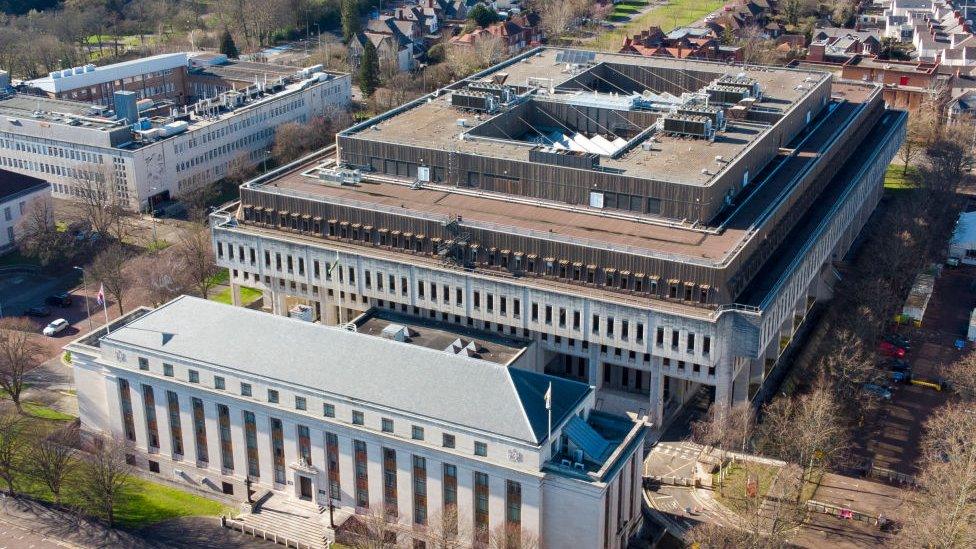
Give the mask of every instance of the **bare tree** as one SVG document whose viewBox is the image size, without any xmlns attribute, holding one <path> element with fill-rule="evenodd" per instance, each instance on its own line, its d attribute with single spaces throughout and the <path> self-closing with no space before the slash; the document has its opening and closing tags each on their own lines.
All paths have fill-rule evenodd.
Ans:
<svg viewBox="0 0 976 549">
<path fill-rule="evenodd" d="M 976 546 L 976 441 L 972 438 L 976 428 L 976 406 L 971 402 L 950 403 L 939 409 L 926 423 L 926 432 L 922 443 L 923 453 L 920 473 L 917 477 L 918 489 L 913 495 L 910 512 L 906 514 L 906 522 L 896 538 L 896 544 L 900 547 L 967 548 Z"/>
<path fill-rule="evenodd" d="M 946 377 L 950 380 L 953 389 L 963 398 L 970 401 L 976 401 L 976 352 L 971 352 L 947 366 L 946 373 Z"/>
<path fill-rule="evenodd" d="M 95 166 L 86 166 L 77 169 L 77 176 L 68 184 L 75 189 L 71 214 L 75 220 L 85 224 L 103 236 L 109 236 L 121 242 L 128 235 L 129 225 L 126 208 L 127 204 L 123 203 L 113 185 L 114 176 L 111 171 Z"/>
<path fill-rule="evenodd" d="M 520 526 L 513 525 L 506 522 L 492 529 L 489 535 L 488 546 L 491 549 L 511 549 L 515 548 L 524 549 L 537 549 L 541 546 L 539 536 L 533 531 L 526 530 Z"/>
<path fill-rule="evenodd" d="M 24 318 L 9 317 L 0 319 L 0 386 L 11 400 L 18 413 L 23 413 L 21 397 L 26 386 L 25 377 L 29 372 L 37 368 L 40 362 L 41 346 L 32 335 L 37 329 L 32 322 Z"/>
<path fill-rule="evenodd" d="M 160 253 L 152 256 L 146 255 L 138 256 L 131 261 L 128 268 L 132 278 L 137 286 L 145 292 L 150 303 L 155 307 L 159 306 L 175 298 L 184 293 L 189 284 L 181 257 L 172 250 L 166 250 L 165 253 Z"/>
<path fill-rule="evenodd" d="M 128 447 L 123 443 L 115 439 L 102 439 L 96 446 L 91 454 L 87 459 L 83 467 L 81 489 L 87 503 L 93 512 L 106 520 L 110 528 L 114 525 L 115 513 L 115 507 L 123 496 L 123 491 L 130 481 L 133 473 L 133 466 L 127 462 Z"/>
<path fill-rule="evenodd" d="M 718 447 L 724 450 L 742 452 L 746 450 L 754 429 L 754 412 L 749 402 L 740 402 L 727 409 L 713 403 L 703 420 L 695 422 L 692 426 L 693 440 L 701 444 Z"/>
<path fill-rule="evenodd" d="M 589 0 L 535 0 L 530 3 L 530 7 L 540 16 L 540 26 L 545 32 L 549 41 L 559 43 L 564 35 L 575 29 L 580 20 L 581 16 L 585 15 L 593 2 Z"/>
<path fill-rule="evenodd" d="M 29 470 L 33 477 L 41 481 L 51 492 L 54 498 L 54 503 L 60 506 L 62 490 L 67 479 L 78 466 L 78 446 L 80 441 L 79 436 L 78 425 L 73 422 L 68 425 L 57 429 L 49 433 L 31 446 L 28 452 L 29 462 Z"/>
<path fill-rule="evenodd" d="M 189 285 L 194 287 L 200 297 L 206 299 L 211 288 L 216 285 L 215 277 L 220 271 L 215 259 L 209 231 L 192 228 L 187 228 L 180 232 L 177 252 L 182 264 Z"/>
<path fill-rule="evenodd" d="M 116 300 L 120 316 L 124 314 L 123 299 L 130 286 L 130 279 L 125 269 L 126 264 L 130 255 L 121 243 L 113 243 L 98 254 L 90 267 L 92 278 L 103 285 L 106 292 Z"/>
<path fill-rule="evenodd" d="M 412 538 L 413 532 L 399 521 L 397 517 L 391 513 L 383 510 L 384 505 L 377 503 L 370 506 L 370 512 L 356 515 L 343 524 L 341 535 L 337 532 L 337 540 L 343 544 L 358 549 L 386 549 L 405 546 L 401 541 L 401 536 L 408 533 Z"/>
<path fill-rule="evenodd" d="M 28 443 L 26 435 L 26 425 L 21 415 L 2 412 L 0 416 L 0 476 L 7 485 L 7 491 L 10 496 L 15 494 L 15 480 L 22 467 L 24 453 Z"/>
<path fill-rule="evenodd" d="M 75 255 L 72 239 L 68 232 L 59 230 L 55 223 L 55 215 L 51 200 L 37 199 L 29 203 L 25 212 L 18 223 L 17 231 L 19 235 L 17 241 L 19 250 L 25 257 L 34 258 L 43 266 L 57 267 L 68 264 Z"/>
</svg>

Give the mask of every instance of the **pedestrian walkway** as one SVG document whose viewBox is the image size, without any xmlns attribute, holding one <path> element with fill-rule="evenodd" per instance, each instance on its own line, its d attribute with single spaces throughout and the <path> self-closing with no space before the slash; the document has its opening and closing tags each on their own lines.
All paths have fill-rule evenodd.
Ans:
<svg viewBox="0 0 976 549">
<path fill-rule="evenodd" d="M 258 537 L 274 540 L 281 544 L 319 549 L 326 549 L 334 539 L 334 533 L 328 525 L 329 518 L 327 509 L 286 499 L 272 494 L 262 501 L 252 512 L 242 515 L 238 521 L 230 521 L 228 526 L 237 529 L 241 527 L 244 532 Z"/>
<path fill-rule="evenodd" d="M 154 549 L 162 546 L 82 518 L 74 514 L 53 509 L 29 499 L 0 496 L 0 530 L 8 534 L 0 536 L 0 547 L 17 548 L 25 548 L 33 546 L 37 548 L 57 547 L 84 548 Z"/>
</svg>

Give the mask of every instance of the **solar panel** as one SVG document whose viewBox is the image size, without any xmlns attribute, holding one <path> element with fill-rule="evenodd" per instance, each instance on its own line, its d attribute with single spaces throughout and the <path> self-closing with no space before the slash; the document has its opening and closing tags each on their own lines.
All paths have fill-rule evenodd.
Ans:
<svg viewBox="0 0 976 549">
<path fill-rule="evenodd" d="M 595 53 L 590 51 L 570 50 L 564 50 L 557 53 L 556 58 L 556 63 L 581 64 L 592 63 L 595 59 Z"/>
</svg>

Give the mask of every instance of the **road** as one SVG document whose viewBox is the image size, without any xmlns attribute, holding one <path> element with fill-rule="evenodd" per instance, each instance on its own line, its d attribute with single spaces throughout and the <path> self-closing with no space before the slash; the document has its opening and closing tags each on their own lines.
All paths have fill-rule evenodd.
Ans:
<svg viewBox="0 0 976 549">
<path fill-rule="evenodd" d="M 10 523 L 0 517 L 0 549 L 61 549 L 67 547 L 71 548 L 80 547 L 63 541 L 45 536 L 18 525 Z"/>
</svg>

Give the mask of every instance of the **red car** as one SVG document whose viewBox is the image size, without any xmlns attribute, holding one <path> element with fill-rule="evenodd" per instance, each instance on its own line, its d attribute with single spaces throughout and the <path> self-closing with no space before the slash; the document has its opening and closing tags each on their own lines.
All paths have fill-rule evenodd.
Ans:
<svg viewBox="0 0 976 549">
<path fill-rule="evenodd" d="M 884 356 L 896 358 L 904 358 L 906 353 L 905 349 L 886 341 L 881 341 L 878 347 L 878 351 Z"/>
</svg>

